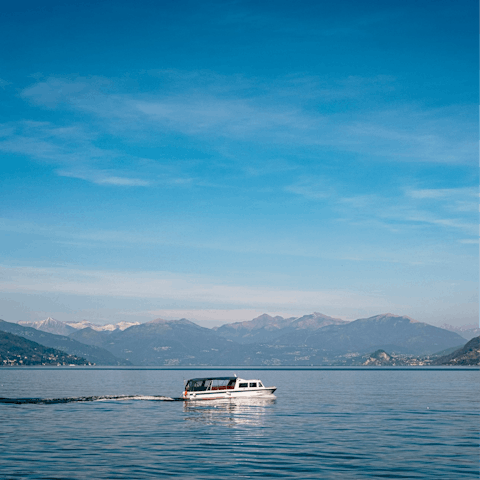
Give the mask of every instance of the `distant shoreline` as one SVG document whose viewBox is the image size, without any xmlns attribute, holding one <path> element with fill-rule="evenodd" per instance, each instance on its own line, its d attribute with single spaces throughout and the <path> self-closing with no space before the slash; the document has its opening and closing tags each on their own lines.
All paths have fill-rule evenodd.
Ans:
<svg viewBox="0 0 480 480">
<path fill-rule="evenodd" d="M 411 371 L 423 371 L 427 370 L 436 371 L 459 371 L 480 370 L 480 366 L 476 365 L 466 366 L 384 366 L 217 366 L 118 366 L 71 366 L 39 365 L 37 366 L 3 366 L 7 369 L 19 369 L 26 370 L 45 369 L 56 370 L 60 369 L 81 370 L 153 370 L 176 371 L 200 370 L 243 371 L 247 370 L 284 371 L 327 371 L 331 370 L 346 371 L 390 371 L 394 370 Z"/>
</svg>

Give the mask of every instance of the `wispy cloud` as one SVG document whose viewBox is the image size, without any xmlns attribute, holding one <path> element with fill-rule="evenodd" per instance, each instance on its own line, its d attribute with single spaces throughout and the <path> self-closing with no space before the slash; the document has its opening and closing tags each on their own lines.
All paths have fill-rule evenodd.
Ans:
<svg viewBox="0 0 480 480">
<path fill-rule="evenodd" d="M 376 194 L 364 195 L 341 198 L 339 202 L 340 211 L 347 216 L 356 217 L 356 222 L 366 218 L 375 218 L 385 222 L 388 227 L 414 228 L 418 226 L 429 226 L 445 228 L 462 232 L 473 236 L 478 234 L 478 225 L 476 215 L 472 215 L 475 203 L 472 189 L 466 188 L 450 189 L 448 196 L 439 196 L 439 191 L 416 191 L 409 190 L 390 196 Z M 456 203 L 452 207 L 451 198 L 456 197 Z"/>
<path fill-rule="evenodd" d="M 272 82 L 216 75 L 209 72 L 195 72 L 166 71 L 155 73 L 163 80 L 162 90 L 132 95 L 121 82 L 98 78 L 51 78 L 33 85 L 22 92 L 23 99 L 48 108 L 66 108 L 90 114 L 112 133 L 132 135 L 141 130 L 145 135 L 164 130 L 200 137 L 204 141 L 213 141 L 222 137 L 244 142 L 268 141 L 280 145 L 330 147 L 340 151 L 355 152 L 384 161 L 472 164 L 477 152 L 474 121 L 468 121 L 468 108 L 425 109 L 415 105 L 399 106 L 393 109 L 376 98 L 376 110 L 372 111 L 368 96 L 378 94 L 378 84 L 392 85 L 393 80 L 387 77 L 364 78 L 350 77 L 333 82 L 316 78 L 284 77 Z M 340 110 L 330 111 L 330 103 L 341 98 L 355 99 L 345 111 Z"/>
<path fill-rule="evenodd" d="M 27 120 L 0 125 L 0 151 L 11 153 L 20 154 L 55 165 L 62 165 L 83 164 L 119 156 L 119 153 L 106 149 L 96 147 L 93 142 L 98 135 L 81 125 L 59 126 L 49 122 L 39 122 Z"/>
<path fill-rule="evenodd" d="M 277 289 L 269 287 L 259 287 L 255 288 L 242 285 L 226 285 L 211 278 L 202 276 L 175 274 L 167 272 L 127 272 L 57 268 L 13 267 L 0 266 L 0 291 L 16 293 L 33 293 L 37 292 L 94 296 L 155 299 L 164 302 L 180 302 L 191 307 L 204 307 L 210 304 L 220 308 L 264 308 L 269 309 L 288 308 L 314 310 L 320 305 L 329 307 L 351 305 L 357 308 L 370 307 L 385 308 L 388 303 L 381 296 L 345 290 L 330 290 L 318 291 Z"/>
<path fill-rule="evenodd" d="M 107 185 L 131 187 L 147 186 L 151 185 L 151 182 L 137 178 L 133 178 L 114 176 L 111 172 L 99 170 L 95 170 L 90 172 L 77 172 L 62 170 L 57 170 L 57 174 L 61 176 L 86 180 L 99 185 Z"/>
<path fill-rule="evenodd" d="M 0 125 L 0 151 L 23 155 L 54 167 L 54 172 L 60 176 L 84 180 L 99 185 L 126 187 L 145 187 L 153 185 L 187 186 L 193 183 L 193 178 L 177 166 L 160 161 L 132 156 L 119 150 L 97 147 L 94 142 L 100 134 L 91 131 L 80 125 L 75 125 L 68 127 L 59 127 L 49 122 L 43 122 L 22 121 Z M 185 169 L 185 163 L 180 165 Z"/>
<path fill-rule="evenodd" d="M 233 232 L 228 236 L 223 233 L 219 236 L 199 235 L 197 230 L 180 219 L 171 220 L 165 219 L 153 229 L 151 225 L 144 229 L 127 230 L 115 229 L 89 229 L 79 231 L 75 228 L 0 218 L 0 232 L 13 232 L 31 235 L 52 241 L 54 245 L 68 245 L 77 248 L 88 249 L 96 255 L 95 248 L 103 252 L 106 245 L 112 252 L 122 248 L 122 255 L 131 248 L 145 252 L 151 252 L 155 249 L 172 246 L 178 249 L 185 249 L 186 254 L 192 248 L 215 260 L 217 254 L 229 253 L 262 255 L 264 260 L 272 257 L 281 256 L 289 261 L 296 259 L 303 261 L 308 258 L 313 262 L 328 260 L 329 262 L 354 264 L 367 263 L 390 265 L 444 265 L 453 267 L 470 264 L 474 259 L 468 252 L 452 250 L 448 245 L 444 245 L 442 241 L 415 246 L 407 242 L 399 249 L 394 245 L 363 242 L 353 235 L 348 240 L 340 239 L 341 245 L 320 240 L 321 248 L 306 228 L 299 237 L 298 232 L 291 235 L 286 232 L 282 236 L 274 235 L 261 242 L 247 234 L 237 231 Z M 354 228 L 358 226 L 377 234 L 386 229 L 395 234 L 400 234 L 409 239 L 409 231 L 416 229 L 413 225 L 374 218 L 358 218 L 353 214 L 342 219 Z M 462 239 L 465 245 L 472 243 L 467 239 Z M 333 239 L 337 235 L 331 226 Z M 277 271 L 274 278 L 280 278 Z"/>
<path fill-rule="evenodd" d="M 327 198 L 330 205 L 341 214 L 340 219 L 347 220 L 352 224 L 387 228 L 393 232 L 408 228 L 415 228 L 419 226 L 431 226 L 457 230 L 469 235 L 478 236 L 478 230 L 478 189 L 473 187 L 466 187 L 442 189 L 430 189 L 398 188 L 389 195 L 378 193 L 351 195 L 344 194 L 341 184 L 327 178 L 307 178 L 303 177 L 296 182 L 285 187 L 285 191 L 315 202 Z"/>
<path fill-rule="evenodd" d="M 345 120 L 341 114 L 338 120 L 342 125 L 342 135 L 341 139 L 346 149 L 360 153 L 372 154 L 387 161 L 439 163 L 450 164 L 466 164 L 473 165 L 478 151 L 478 147 L 475 135 L 473 121 L 464 121 L 465 113 L 470 110 L 466 108 L 454 107 L 439 109 L 423 109 L 413 105 L 406 105 L 395 109 L 381 108 L 374 112 L 367 112 L 352 121 Z"/>
<path fill-rule="evenodd" d="M 477 212 L 479 204 L 479 192 L 478 188 L 472 187 L 463 187 L 458 188 L 425 189 L 407 189 L 406 192 L 407 197 L 422 201 L 422 203 L 431 203 L 442 204 L 445 209 L 454 212 Z"/>
<path fill-rule="evenodd" d="M 323 177 L 301 177 L 296 182 L 285 187 L 285 191 L 294 194 L 298 195 L 310 200 L 315 200 L 324 199 L 330 197 L 334 194 L 334 189 L 328 179 Z"/>
</svg>

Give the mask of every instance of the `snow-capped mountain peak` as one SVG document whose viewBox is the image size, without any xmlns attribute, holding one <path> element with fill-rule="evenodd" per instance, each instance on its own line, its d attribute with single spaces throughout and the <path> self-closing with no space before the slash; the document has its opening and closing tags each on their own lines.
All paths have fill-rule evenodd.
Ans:
<svg viewBox="0 0 480 480">
<path fill-rule="evenodd" d="M 97 331 L 105 331 L 124 330 L 132 326 L 141 324 L 138 322 L 127 322 L 123 321 L 116 324 L 99 325 L 85 320 L 74 322 L 66 322 L 57 320 L 49 316 L 47 319 L 33 322 L 19 321 L 18 324 L 50 333 L 61 335 L 69 335 L 77 330 L 81 330 L 86 328 L 90 328 Z"/>
</svg>

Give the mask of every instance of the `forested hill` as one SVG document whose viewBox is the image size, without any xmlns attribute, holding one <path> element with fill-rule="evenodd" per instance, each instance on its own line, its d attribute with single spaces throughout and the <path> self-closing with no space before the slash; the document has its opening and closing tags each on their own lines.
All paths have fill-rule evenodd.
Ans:
<svg viewBox="0 0 480 480">
<path fill-rule="evenodd" d="M 449 355 L 444 356 L 438 359 L 436 362 L 437 365 L 480 365 L 480 335 L 472 339 L 463 346 Z"/>
<path fill-rule="evenodd" d="M 0 366 L 13 365 L 91 365 L 91 363 L 84 359 L 53 348 L 49 348 L 14 334 L 2 331 L 0 331 Z"/>
<path fill-rule="evenodd" d="M 5 332 L 12 333 L 38 343 L 47 347 L 63 351 L 71 355 L 84 358 L 90 362 L 99 365 L 130 365 L 130 362 L 116 357 L 110 352 L 101 347 L 83 344 L 71 338 L 61 335 L 57 335 L 37 330 L 35 328 L 27 327 L 13 323 L 0 320 L 0 331 Z"/>
</svg>

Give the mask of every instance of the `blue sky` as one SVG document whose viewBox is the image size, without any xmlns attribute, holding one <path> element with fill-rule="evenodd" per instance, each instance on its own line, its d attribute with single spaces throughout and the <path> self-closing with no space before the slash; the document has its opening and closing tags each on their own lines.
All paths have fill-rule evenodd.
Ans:
<svg viewBox="0 0 480 480">
<path fill-rule="evenodd" d="M 88 320 L 98 323 L 186 317 L 206 326 L 252 318 L 261 313 L 296 315 L 317 311 L 350 320 L 389 311 L 438 325 L 478 323 L 478 4 L 472 1 L 408 1 L 395 4 L 374 1 L 304 2 L 187 2 L 18 2 L 5 6 L 0 22 L 0 105 L 1 210 L 0 215 L 0 318 L 12 321 L 54 317 L 60 320 Z"/>
</svg>

